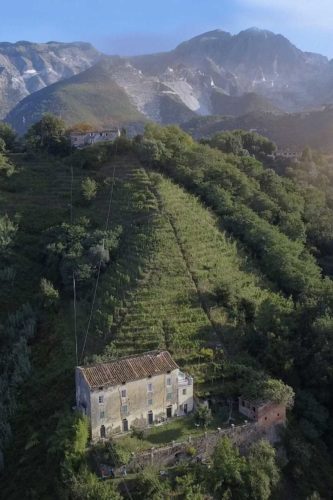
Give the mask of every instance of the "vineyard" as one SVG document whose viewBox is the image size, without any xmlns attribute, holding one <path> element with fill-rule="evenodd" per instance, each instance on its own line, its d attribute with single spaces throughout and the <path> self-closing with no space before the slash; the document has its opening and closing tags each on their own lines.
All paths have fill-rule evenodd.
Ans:
<svg viewBox="0 0 333 500">
<path fill-rule="evenodd" d="M 137 164 L 129 164 L 120 171 L 126 180 L 115 192 L 117 199 L 117 212 L 128 218 L 126 211 L 132 216 L 131 230 L 115 264 L 103 275 L 97 302 L 94 326 L 96 331 L 92 336 L 89 350 L 91 354 L 97 353 L 96 344 L 101 336 L 106 344 L 103 354 L 99 349 L 100 356 L 92 358 L 99 360 L 114 356 L 124 355 L 157 348 L 168 348 L 185 368 L 195 374 L 197 385 L 213 379 L 209 369 L 210 356 L 205 360 L 205 348 L 218 349 L 222 356 L 236 357 L 241 354 L 244 332 L 250 307 L 259 309 L 261 304 L 268 299 L 285 301 L 282 297 L 272 290 L 272 286 L 260 273 L 238 245 L 221 230 L 218 220 L 200 201 L 166 178 Z M 108 175 L 111 167 L 104 167 L 99 175 Z M 131 204 L 125 194 L 124 189 L 131 191 Z M 117 223 L 124 224 L 124 220 L 116 219 Z M 133 199 L 136 204 L 133 211 Z M 238 313 L 241 306 L 243 313 Z"/>
<path fill-rule="evenodd" d="M 182 368 L 194 377 L 196 395 L 222 394 L 226 398 L 239 396 L 248 382 L 256 384 L 270 375 L 276 376 L 292 367 L 290 349 L 283 340 L 294 306 L 292 299 L 285 296 L 247 247 L 247 242 L 227 231 L 223 213 L 205 206 L 204 196 L 199 197 L 173 174 L 174 181 L 131 153 L 110 154 L 106 162 L 84 166 L 70 161 L 14 158 L 15 174 L 1 181 L 0 206 L 17 224 L 17 233 L 8 259 L 14 271 L 12 278 L 2 289 L 3 318 L 29 301 L 34 310 L 39 310 L 39 324 L 26 352 L 25 364 L 31 364 L 31 371 L 20 386 L 21 399 L 13 402 L 12 425 L 16 430 L 6 457 L 8 468 L 14 479 L 4 486 L 4 493 L 10 499 L 26 493 L 25 483 L 29 484 L 29 495 L 42 498 L 50 496 L 50 487 L 44 478 L 49 474 L 59 478 L 59 467 L 71 437 L 73 416 L 70 410 L 74 403 L 74 368 L 77 363 L 84 364 L 160 348 L 169 350 Z M 60 299 L 51 307 L 43 302 L 40 285 L 42 279 L 49 280 Z M 78 262 L 75 300 L 73 300 L 72 273 L 68 274 L 68 262 Z M 82 185 L 87 178 L 96 191 L 91 199 L 84 199 Z M 100 251 L 100 263 L 92 258 L 91 250 Z M 17 455 L 21 457 L 20 467 L 16 468 Z M 272 365 L 270 372 L 264 372 L 265 365 Z M 208 202 L 210 193 L 206 185 Z"/>
</svg>

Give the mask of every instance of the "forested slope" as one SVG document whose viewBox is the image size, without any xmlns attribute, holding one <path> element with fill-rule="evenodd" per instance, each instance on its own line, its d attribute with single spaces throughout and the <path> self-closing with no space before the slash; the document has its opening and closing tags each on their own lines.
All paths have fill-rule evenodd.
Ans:
<svg viewBox="0 0 333 500">
<path fill-rule="evenodd" d="M 69 410 L 74 403 L 74 368 L 76 364 L 157 348 L 168 348 L 182 366 L 195 376 L 197 393 L 213 390 L 233 398 L 246 391 L 259 396 L 269 389 L 272 397 L 292 398 L 292 392 L 279 379 L 292 386 L 296 393 L 296 405 L 290 419 L 285 441 L 287 460 L 284 470 L 285 476 L 299 483 L 294 496 L 301 498 L 318 490 L 323 496 L 332 486 L 330 442 L 332 383 L 331 379 L 333 294 L 331 280 L 323 278 L 309 243 L 307 222 L 304 217 L 306 201 L 292 180 L 284 180 L 252 158 L 242 155 L 228 155 L 207 145 L 199 145 L 178 129 L 149 126 L 144 136 L 131 141 L 122 138 L 114 145 L 102 145 L 79 152 L 64 160 L 12 157 L 15 168 L 11 175 L 1 174 L 0 209 L 10 217 L 1 219 L 8 242 L 2 272 L 10 276 L 2 290 L 4 305 L 0 321 L 7 332 L 8 313 L 16 313 L 29 300 L 34 324 L 18 337 L 29 340 L 24 344 L 23 371 L 10 381 L 12 405 L 2 419 L 2 429 L 12 427 L 1 442 L 5 452 L 6 479 L 1 485 L 6 498 L 82 498 L 81 492 L 97 479 L 87 473 L 86 431 Z M 82 184 L 88 177 L 98 190 L 87 197 Z M 104 495 L 117 497 L 111 483 L 98 483 Z M 76 317 L 73 300 L 73 275 L 76 287 Z M 20 333 L 19 318 L 9 320 Z M 7 335 L 8 350 L 13 346 L 13 336 Z M 11 374 L 2 359 L 1 369 Z M 75 331 L 78 339 L 76 356 Z"/>
<path fill-rule="evenodd" d="M 333 346 L 331 338 L 333 309 L 333 288 L 331 280 L 323 277 L 321 269 L 312 253 L 314 243 L 320 248 L 320 240 L 313 241 L 312 226 L 309 222 L 307 209 L 312 200 L 304 195 L 297 185 L 276 175 L 273 171 L 264 169 L 262 165 L 252 158 L 243 154 L 235 156 L 195 143 L 185 134 L 174 128 L 159 128 L 152 126 L 147 128 L 144 139 L 137 144 L 137 150 L 142 160 L 148 165 L 170 176 L 190 192 L 200 196 L 201 200 L 212 208 L 219 218 L 221 226 L 240 242 L 262 272 L 288 300 L 266 300 L 264 308 L 258 308 L 252 299 L 246 303 L 246 327 L 247 336 L 244 340 L 248 350 L 268 371 L 290 383 L 296 391 L 296 414 L 300 420 L 289 441 L 290 457 L 297 457 L 295 465 L 291 459 L 289 465 L 292 474 L 301 474 L 301 484 L 304 491 L 314 483 L 320 492 L 323 471 L 327 481 L 330 474 L 328 465 L 331 460 L 328 453 L 330 438 L 332 391 L 331 362 L 333 353 Z M 243 304 L 238 295 L 228 291 L 222 294 L 222 303 L 234 303 L 239 318 Z M 304 452 L 316 457 L 319 468 L 309 466 L 305 456 L 298 448 L 304 440 Z"/>
<path fill-rule="evenodd" d="M 301 151 L 307 146 L 332 154 L 333 109 L 331 105 L 324 108 L 300 113 L 289 113 L 281 114 L 269 112 L 257 111 L 250 112 L 237 117 L 231 116 L 218 116 L 196 117 L 185 123 L 181 127 L 196 138 L 209 137 L 219 132 L 226 131 L 231 131 L 236 129 L 253 130 L 268 137 L 276 143 L 280 149 L 289 148 L 294 151 Z"/>
</svg>

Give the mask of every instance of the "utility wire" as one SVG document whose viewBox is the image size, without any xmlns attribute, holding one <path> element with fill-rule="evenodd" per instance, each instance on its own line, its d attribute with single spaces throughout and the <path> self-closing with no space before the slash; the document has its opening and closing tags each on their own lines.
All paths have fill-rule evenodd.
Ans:
<svg viewBox="0 0 333 500">
<path fill-rule="evenodd" d="M 75 274 L 73 270 L 73 292 L 74 312 L 74 327 L 75 343 L 76 363 L 76 367 L 78 364 L 78 349 L 77 330 L 77 323 L 76 304 L 76 289 Z"/>
<path fill-rule="evenodd" d="M 92 317 L 97 291 L 100 274 L 101 269 L 102 259 L 100 259 L 98 268 L 98 272 L 95 285 L 92 305 L 84 342 L 81 354 L 80 360 L 81 362 L 84 352 L 87 338 Z M 76 300 L 76 287 L 75 274 L 73 270 L 73 290 L 74 312 L 74 327 L 75 341 L 76 361 L 76 365 L 79 365 L 78 356 L 77 328 Z M 108 208 L 105 226 L 105 231 L 109 230 L 108 229 L 113 195 L 115 176 L 115 166 L 114 164 L 112 179 Z M 71 225 L 73 222 L 73 168 L 71 164 L 71 179 L 70 202 L 70 217 Z M 131 494 L 125 479 L 123 476 L 122 481 L 125 487 L 127 495 L 130 500 L 134 500 Z M 114 461 L 116 460 L 111 446 L 109 450 L 113 457 Z M 104 248 L 104 238 L 103 240 L 103 250 Z"/>
<path fill-rule="evenodd" d="M 74 331 L 75 345 L 76 367 L 78 364 L 78 349 L 77 326 L 77 320 L 76 297 L 76 287 L 75 274 L 74 269 L 72 274 L 73 286 L 73 298 L 74 320 Z M 70 168 L 71 172 L 70 197 L 70 220 L 71 226 L 73 223 L 73 188 L 74 178 L 73 171 L 73 167 L 72 164 Z"/>
<path fill-rule="evenodd" d="M 107 230 L 109 225 L 109 220 L 111 211 L 111 207 L 113 194 L 115 179 L 115 165 L 114 165 L 112 178 L 111 187 L 110 197 L 109 202 L 107 215 L 105 227 L 105 230 Z"/>
<path fill-rule="evenodd" d="M 70 219 L 71 225 L 73 222 L 73 167 L 71 164 L 71 181 L 70 198 Z"/>
<path fill-rule="evenodd" d="M 88 322 L 87 327 L 85 334 L 83 345 L 80 357 L 80 363 L 82 362 L 83 356 L 85 350 L 87 339 L 92 318 L 93 314 L 94 308 L 97 292 L 99 281 L 102 263 L 102 256 L 99 261 L 97 276 L 95 284 L 92 303 Z M 109 221 L 111 212 L 111 208 L 113 195 L 115 179 L 115 170 L 116 166 L 114 164 L 112 179 L 110 194 L 105 226 L 105 231 L 107 231 L 109 226 Z M 104 238 L 103 240 L 103 250 L 104 248 Z"/>
<path fill-rule="evenodd" d="M 91 322 L 93 314 L 94 307 L 97 291 L 99 280 L 101 268 L 102 260 L 100 259 L 98 267 L 98 271 L 94 289 L 92 305 L 91 306 L 89 318 L 86 331 L 85 334 L 83 345 L 80 357 L 80 363 L 81 363 L 85 349 L 88 335 Z M 103 247 L 104 245 L 104 239 L 103 241 Z"/>
</svg>

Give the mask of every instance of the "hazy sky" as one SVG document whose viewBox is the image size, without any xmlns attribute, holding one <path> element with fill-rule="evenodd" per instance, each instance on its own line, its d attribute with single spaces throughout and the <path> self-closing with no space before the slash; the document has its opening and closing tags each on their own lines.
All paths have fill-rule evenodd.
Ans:
<svg viewBox="0 0 333 500">
<path fill-rule="evenodd" d="M 171 49 L 180 42 L 194 35 L 217 28 L 236 33 L 243 29 L 254 26 L 271 30 L 283 34 L 302 49 L 319 52 L 333 58 L 333 0 L 116 0 L 1 0 L 0 41 L 30 40 L 39 42 L 52 40 L 63 41 L 72 41 L 76 40 L 89 41 L 102 51 L 109 53 L 134 54 Z"/>
</svg>

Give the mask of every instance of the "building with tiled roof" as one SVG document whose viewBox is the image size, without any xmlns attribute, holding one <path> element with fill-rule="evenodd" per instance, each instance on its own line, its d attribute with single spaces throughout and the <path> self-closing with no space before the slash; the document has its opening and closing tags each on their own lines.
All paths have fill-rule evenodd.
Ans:
<svg viewBox="0 0 333 500">
<path fill-rule="evenodd" d="M 185 415 L 193 410 L 193 379 L 182 373 L 168 351 L 152 351 L 143 354 L 131 356 L 94 365 L 76 368 L 76 398 L 77 408 L 88 416 L 90 423 L 92 440 L 105 438 L 115 433 L 128 431 L 132 426 L 142 428 L 175 416 Z"/>
<path fill-rule="evenodd" d="M 71 132 L 70 137 L 71 146 L 75 148 L 81 148 L 95 144 L 101 142 L 108 142 L 113 141 L 121 135 L 119 128 L 112 128 L 114 129 L 102 130 L 93 130 L 82 132 Z"/>
</svg>

